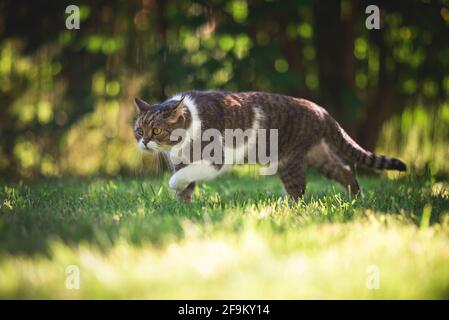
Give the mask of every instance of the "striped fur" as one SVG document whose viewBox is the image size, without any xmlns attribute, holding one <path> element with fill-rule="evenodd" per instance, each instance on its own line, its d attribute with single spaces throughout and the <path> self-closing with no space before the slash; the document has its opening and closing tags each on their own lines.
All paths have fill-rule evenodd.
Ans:
<svg viewBox="0 0 449 320">
<path fill-rule="evenodd" d="M 406 165 L 401 160 L 384 156 L 385 155 L 377 155 L 364 149 L 355 142 L 339 125 L 331 116 L 328 116 L 329 125 L 326 137 L 332 146 L 335 152 L 337 152 L 342 157 L 368 168 L 383 170 L 389 170 L 406 171 Z"/>
<path fill-rule="evenodd" d="M 238 129 L 244 131 L 251 128 L 255 129 L 276 130 L 278 138 L 275 146 L 270 141 L 266 141 L 266 154 L 271 154 L 272 149 L 276 151 L 279 177 L 287 194 L 296 199 L 304 194 L 306 186 L 305 167 L 311 167 L 322 175 L 339 183 L 356 197 L 360 190 L 352 164 L 359 164 L 368 168 L 405 171 L 407 166 L 397 159 L 377 155 L 362 148 L 347 134 L 325 109 L 310 101 L 304 99 L 263 92 L 242 92 L 236 93 L 213 90 L 207 91 L 191 90 L 160 103 L 150 105 L 139 99 L 135 100 L 139 114 L 135 123 L 135 138 L 145 150 L 165 152 L 177 148 L 178 142 L 169 141 L 169 133 L 178 128 L 186 129 L 192 141 L 200 141 L 202 148 L 206 145 L 195 132 L 211 129 L 218 130 L 223 135 L 226 129 Z M 189 203 L 196 181 L 209 180 L 222 172 L 224 168 L 222 163 L 205 162 L 179 165 L 172 164 L 173 174 L 168 185 L 176 190 L 179 198 Z M 254 151 L 262 147 L 258 140 L 251 143 Z M 235 151 L 245 151 L 239 146 L 230 147 Z M 246 158 L 245 152 L 237 152 L 241 159 Z M 152 134 L 155 127 L 162 133 Z"/>
</svg>

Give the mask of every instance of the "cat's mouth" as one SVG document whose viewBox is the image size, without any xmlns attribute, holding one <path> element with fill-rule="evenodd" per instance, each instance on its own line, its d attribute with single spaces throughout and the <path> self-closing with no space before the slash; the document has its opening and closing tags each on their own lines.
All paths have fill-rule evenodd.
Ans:
<svg viewBox="0 0 449 320">
<path fill-rule="evenodd" d="M 149 141 L 149 142 L 145 144 L 145 142 L 141 139 L 138 143 L 139 148 L 145 151 L 158 152 L 160 149 L 159 145 L 155 142 L 153 141 Z"/>
<path fill-rule="evenodd" d="M 156 153 L 166 151 L 170 151 L 172 146 L 168 145 L 158 144 L 157 142 L 151 141 L 150 141 L 145 145 L 143 141 L 141 139 L 138 144 L 139 146 L 143 151 L 156 152 Z"/>
</svg>

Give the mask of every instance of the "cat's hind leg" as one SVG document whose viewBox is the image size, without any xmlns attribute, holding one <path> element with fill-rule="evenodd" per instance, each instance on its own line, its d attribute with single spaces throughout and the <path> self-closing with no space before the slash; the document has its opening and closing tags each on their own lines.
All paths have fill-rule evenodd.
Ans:
<svg viewBox="0 0 449 320">
<path fill-rule="evenodd" d="M 311 148 L 306 157 L 306 163 L 313 168 L 319 173 L 327 178 L 335 181 L 342 185 L 345 189 L 350 191 L 355 197 L 360 191 L 360 189 L 354 173 L 350 166 L 347 164 L 323 142 Z"/>
<path fill-rule="evenodd" d="M 279 175 L 282 182 L 285 190 L 287 194 L 296 200 L 304 194 L 306 185 L 306 178 L 304 168 L 303 158 L 301 157 L 293 160 L 289 160 L 284 163 L 279 169 Z"/>
</svg>

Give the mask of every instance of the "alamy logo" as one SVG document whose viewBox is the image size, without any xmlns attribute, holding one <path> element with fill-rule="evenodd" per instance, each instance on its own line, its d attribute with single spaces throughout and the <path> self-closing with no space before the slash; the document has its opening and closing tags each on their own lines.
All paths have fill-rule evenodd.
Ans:
<svg viewBox="0 0 449 320">
<path fill-rule="evenodd" d="M 70 15 L 66 18 L 65 23 L 67 30 L 80 29 L 80 10 L 78 6 L 76 5 L 70 5 L 66 7 L 65 13 Z"/>
<path fill-rule="evenodd" d="M 277 173 L 278 165 L 278 129 L 248 129 L 244 130 L 240 129 L 224 129 L 223 133 L 216 129 L 212 128 L 195 134 L 194 138 L 191 133 L 184 129 L 177 129 L 172 132 L 170 136 L 170 140 L 179 142 L 167 152 L 173 164 L 190 164 L 194 162 L 205 161 L 218 165 L 260 164 L 264 166 L 259 172 L 263 175 L 273 175 Z"/>
<path fill-rule="evenodd" d="M 365 19 L 365 25 L 368 30 L 376 29 L 380 29 L 380 11 L 378 6 L 374 5 L 370 5 L 366 7 L 365 12 L 365 13 L 370 15 Z"/>
<path fill-rule="evenodd" d="M 70 265 L 65 268 L 66 278 L 65 285 L 67 289 L 72 290 L 79 290 L 80 288 L 80 271 L 78 266 L 74 265 Z"/>
<path fill-rule="evenodd" d="M 376 290 L 380 289 L 380 268 L 375 265 L 371 265 L 366 268 L 366 272 L 367 276 L 366 275 L 365 285 L 367 289 L 372 290 Z"/>
</svg>

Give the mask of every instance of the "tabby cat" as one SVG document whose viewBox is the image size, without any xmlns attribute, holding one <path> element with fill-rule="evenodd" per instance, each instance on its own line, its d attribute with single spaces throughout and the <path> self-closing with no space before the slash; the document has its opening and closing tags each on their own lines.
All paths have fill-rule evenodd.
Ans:
<svg viewBox="0 0 449 320">
<path fill-rule="evenodd" d="M 405 171 L 407 166 L 397 159 L 376 155 L 360 147 L 323 108 L 308 100 L 276 94 L 260 92 L 251 92 L 235 93 L 212 90 L 210 91 L 188 91 L 157 104 L 149 104 L 136 97 L 137 115 L 134 126 L 135 138 L 142 149 L 167 154 L 181 145 L 191 149 L 193 143 L 198 142 L 203 150 L 206 144 L 201 138 L 201 133 L 208 129 L 215 129 L 222 133 L 227 129 L 267 129 L 277 129 L 277 156 L 278 174 L 288 195 L 296 199 L 304 194 L 306 184 L 305 167 L 309 166 L 328 178 L 336 181 L 355 195 L 360 192 L 359 186 L 352 168 L 353 163 L 369 168 Z M 175 190 L 179 199 L 190 203 L 196 181 L 212 179 L 233 166 L 209 159 L 194 159 L 191 155 L 181 161 L 172 161 L 177 158 L 167 157 L 173 170 L 169 183 L 170 187 Z M 247 158 L 249 150 L 257 150 L 259 141 L 250 135 L 243 145 L 231 144 L 240 157 Z M 173 139 L 173 132 L 178 129 L 185 130 L 187 136 Z M 268 151 L 273 148 L 273 143 L 268 142 Z"/>
</svg>

